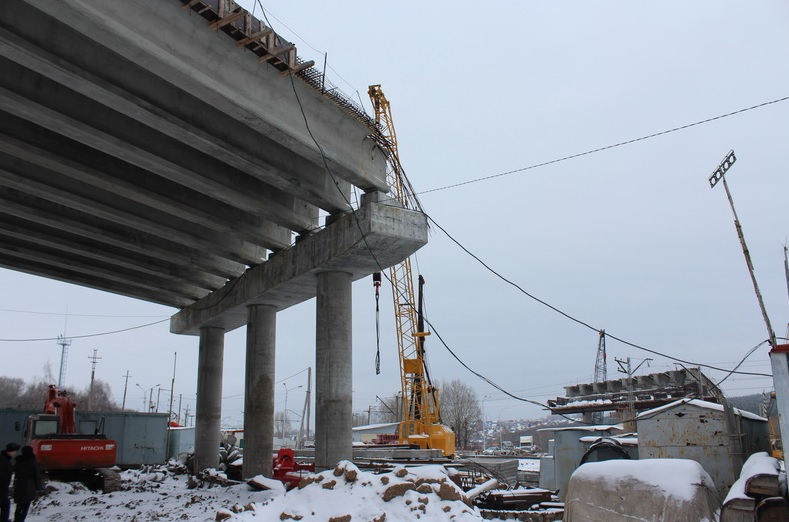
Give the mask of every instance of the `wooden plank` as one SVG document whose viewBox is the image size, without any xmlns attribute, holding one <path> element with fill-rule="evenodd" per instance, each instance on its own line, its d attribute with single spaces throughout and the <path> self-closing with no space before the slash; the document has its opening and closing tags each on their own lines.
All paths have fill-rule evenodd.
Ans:
<svg viewBox="0 0 789 522">
<path fill-rule="evenodd" d="M 259 58 L 259 62 L 267 61 L 280 55 L 291 50 L 295 49 L 295 44 L 290 44 L 285 46 L 271 50 L 265 55 Z"/>
<path fill-rule="evenodd" d="M 778 474 L 758 474 L 750 477 L 746 480 L 745 493 L 749 496 L 754 497 L 758 496 L 777 497 L 781 495 L 779 480 Z"/>
<path fill-rule="evenodd" d="M 789 518 L 789 505 L 784 497 L 768 497 L 759 502 L 756 508 L 756 520 L 759 522 L 786 522 Z"/>
<path fill-rule="evenodd" d="M 231 23 L 232 23 L 246 15 L 246 11 L 240 8 L 239 10 L 227 16 L 209 24 L 209 29 L 215 30 Z"/>
<path fill-rule="evenodd" d="M 294 66 L 287 70 L 281 72 L 280 75 L 282 76 L 286 76 L 290 74 L 294 74 L 314 66 L 314 61 L 310 60 L 310 61 Z"/>
<path fill-rule="evenodd" d="M 240 39 L 235 44 L 240 47 L 245 45 L 251 42 L 259 40 L 262 38 L 267 36 L 273 32 L 273 29 L 267 28 L 245 38 Z"/>
<path fill-rule="evenodd" d="M 754 499 L 750 498 L 735 498 L 726 502 L 722 507 L 720 517 L 720 522 L 753 522 L 756 503 Z"/>
</svg>

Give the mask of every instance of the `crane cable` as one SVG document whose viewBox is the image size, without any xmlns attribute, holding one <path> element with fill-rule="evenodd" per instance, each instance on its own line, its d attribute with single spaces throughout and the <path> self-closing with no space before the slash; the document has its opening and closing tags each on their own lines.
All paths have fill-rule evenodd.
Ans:
<svg viewBox="0 0 789 522">
<path fill-rule="evenodd" d="M 375 289 L 375 308 L 376 312 L 375 314 L 376 336 L 376 346 L 375 367 L 376 375 L 380 375 L 380 328 L 379 289 L 381 285 L 381 272 L 375 272 L 373 275 L 373 282 Z"/>
</svg>

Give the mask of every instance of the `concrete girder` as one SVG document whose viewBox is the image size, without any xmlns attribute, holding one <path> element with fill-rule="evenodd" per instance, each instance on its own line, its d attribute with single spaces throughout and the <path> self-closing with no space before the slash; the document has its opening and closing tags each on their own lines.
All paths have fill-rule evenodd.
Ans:
<svg viewBox="0 0 789 522">
<path fill-rule="evenodd" d="M 305 237 L 317 229 L 319 208 L 333 215 L 350 211 L 348 200 L 352 189 L 386 192 L 385 157 L 369 135 L 374 129 L 373 121 L 317 86 L 311 77 L 281 76 L 281 63 L 258 64 L 255 46 L 239 47 L 237 34 L 227 26 L 214 34 L 203 17 L 194 15 L 177 0 L 134 0 L 112 4 L 95 0 L 0 2 L 0 223 L 9 228 L 0 231 L 9 241 L 3 260 L 7 267 L 67 281 L 73 274 L 79 284 L 178 307 L 193 303 L 202 292 L 215 290 L 269 255 L 289 247 L 294 234 Z M 156 297 L 149 283 L 171 278 L 167 291 Z M 293 68 L 294 50 L 286 57 Z"/>
<path fill-rule="evenodd" d="M 74 0 L 52 4 L 46 1 L 28 0 L 29 4 L 39 8 L 78 34 L 90 35 L 91 51 L 69 54 L 68 49 L 75 48 L 74 34 L 52 25 L 52 20 L 41 21 L 33 14 L 22 12 L 14 13 L 28 30 L 32 26 L 43 32 L 27 38 L 51 42 L 65 56 L 91 71 L 88 62 L 109 65 L 96 76 L 110 77 L 117 72 L 126 77 L 123 64 L 128 63 L 144 68 L 148 77 L 154 76 L 229 116 L 243 128 L 254 130 L 262 139 L 270 139 L 320 168 L 327 163 L 335 176 L 367 190 L 386 190 L 384 157 L 379 149 L 365 137 L 373 130 L 361 124 L 315 90 L 299 81 L 281 77 L 277 69 L 256 63 L 255 54 L 238 49 L 231 38 L 210 32 L 203 19 L 178 9 L 180 1 L 156 2 L 142 0 L 117 3 L 90 0 Z M 283 189 L 293 193 L 301 186 L 313 186 L 312 196 L 331 193 L 325 190 L 334 181 L 323 171 L 319 182 L 295 169 L 270 178 L 271 183 L 287 183 Z M 296 96 L 310 123 L 310 131 L 306 129 L 301 112 L 291 110 Z M 95 48 L 96 41 L 113 53 L 103 53 Z M 315 145 L 310 133 L 321 143 L 321 148 Z M 355 142 L 357 148 L 348 150 L 347 144 Z M 287 166 L 289 159 L 283 158 L 282 164 Z"/>
<path fill-rule="evenodd" d="M 163 227 L 159 222 L 123 210 L 117 202 L 113 205 L 99 203 L 101 198 L 90 199 L 69 191 L 74 185 L 59 186 L 57 191 L 51 189 L 59 184 L 53 182 L 62 180 L 48 178 L 47 172 L 35 172 L 31 169 L 20 175 L 0 168 L 0 184 L 98 217 L 108 221 L 145 232 L 192 248 L 212 251 L 239 263 L 254 265 L 260 263 L 266 255 L 265 249 L 235 240 L 224 235 L 203 230 L 198 234 L 192 226 L 176 231 L 174 227 Z"/>
<path fill-rule="evenodd" d="M 200 159 L 182 155 L 181 162 L 189 161 L 190 167 L 165 157 L 178 151 L 167 151 L 163 144 L 153 140 L 149 143 L 134 145 L 136 132 L 120 137 L 123 127 L 119 127 L 114 134 L 105 133 L 93 126 L 39 104 L 0 87 L 0 110 L 29 121 L 114 157 L 202 193 L 212 195 L 215 199 L 253 214 L 273 219 L 284 226 L 301 231 L 311 230 L 315 225 L 314 220 L 304 216 L 298 216 L 289 208 L 278 203 L 273 199 L 265 197 L 266 188 L 259 183 L 255 188 L 250 181 L 239 187 L 240 178 L 234 187 L 222 180 L 219 170 L 209 168 Z"/>
<path fill-rule="evenodd" d="M 94 261 L 104 263 L 108 266 L 116 266 L 140 273 L 140 277 L 159 277 L 164 276 L 174 283 L 190 284 L 201 289 L 208 290 L 222 286 L 226 282 L 224 278 L 194 271 L 188 271 L 176 263 L 163 261 L 158 259 L 129 251 L 122 253 L 108 250 L 104 244 L 59 230 L 52 229 L 48 227 L 36 228 L 31 234 L 31 224 L 15 215 L 4 214 L 0 210 L 0 238 L 9 238 L 30 243 L 25 250 L 30 252 L 37 251 L 39 246 L 56 251 L 62 256 L 63 251 L 75 256 L 88 256 Z M 36 243 L 30 242 L 33 237 Z"/>
<path fill-rule="evenodd" d="M 159 237 L 151 236 L 141 232 L 115 227 L 92 216 L 62 205 L 41 199 L 4 186 L 0 182 L 0 198 L 4 202 L 0 212 L 11 212 L 15 215 L 33 223 L 31 237 L 36 237 L 41 229 L 68 233 L 77 237 L 97 242 L 122 255 L 144 255 L 140 259 L 147 265 L 153 267 L 158 263 L 149 263 L 149 258 L 176 264 L 190 275 L 184 274 L 182 278 L 199 282 L 205 277 L 221 277 L 221 283 L 211 287 L 220 286 L 228 279 L 232 279 L 242 274 L 247 269 L 245 265 L 227 260 L 210 253 L 199 252 L 189 248 L 173 249 Z"/>
<path fill-rule="evenodd" d="M 0 266 L 12 270 L 95 289 L 133 297 L 156 303 L 164 303 L 176 307 L 183 307 L 194 301 L 178 293 L 174 293 L 161 289 L 147 290 L 136 285 L 132 286 L 121 283 L 113 279 L 104 279 L 96 277 L 92 274 L 88 275 L 80 274 L 53 266 L 49 264 L 41 264 L 22 258 L 6 254 L 0 254 Z"/>
<path fill-rule="evenodd" d="M 342 271 L 350 274 L 353 281 L 400 262 L 427 243 L 427 217 L 422 213 L 380 203 L 367 203 L 354 213 L 341 217 L 321 231 L 298 242 L 291 248 L 272 256 L 268 261 L 250 269 L 245 274 L 203 299 L 175 314 L 170 322 L 172 333 L 196 335 L 201 327 L 219 327 L 228 332 L 246 324 L 247 318 L 246 306 L 253 304 L 267 304 L 282 310 L 316 296 L 315 279 L 317 274 L 324 271 Z"/>
<path fill-rule="evenodd" d="M 32 246 L 29 242 L 23 239 L 13 238 L 6 234 L 0 232 L 0 253 L 21 260 L 27 263 L 39 264 L 81 275 L 86 278 L 90 276 L 98 279 L 103 279 L 114 284 L 122 284 L 152 293 L 160 289 L 163 293 L 187 297 L 194 300 L 199 299 L 210 293 L 210 289 L 202 288 L 166 277 L 140 274 L 136 269 L 122 269 L 118 266 L 102 265 L 97 263 L 95 259 L 89 259 L 81 255 L 65 257 L 57 250 L 44 246 L 39 242 Z"/>
<path fill-rule="evenodd" d="M 26 130 L 32 126 L 11 117 L 0 118 L 0 152 L 49 171 L 52 176 L 66 177 L 104 191 L 118 198 L 126 199 L 149 208 L 155 208 L 176 218 L 220 232 L 236 232 L 240 238 L 276 250 L 287 247 L 291 241 L 291 233 L 288 229 L 226 205 L 221 212 L 208 211 L 219 203 L 202 194 L 192 191 L 151 175 L 147 172 L 109 157 L 100 158 L 91 164 L 102 164 L 102 172 L 88 165 L 85 158 L 96 154 L 91 149 L 83 148 L 73 142 L 61 139 L 41 129 L 36 129 L 35 138 Z M 14 132 L 23 140 L 13 138 L 4 132 Z M 6 121 L 17 127 L 12 131 L 6 125 Z M 82 161 L 75 161 L 74 157 L 80 157 Z M 105 172 L 113 172 L 111 177 Z"/>
<path fill-rule="evenodd" d="M 6 41 L 0 40 L 0 55 L 46 78 L 128 117 L 167 136 L 221 161 L 234 168 L 281 189 L 288 190 L 310 204 L 333 211 L 344 209 L 347 205 L 344 198 L 336 190 L 326 191 L 326 185 L 319 187 L 314 183 L 325 176 L 324 166 L 314 164 L 288 152 L 266 138 L 237 126 L 231 129 L 236 122 L 227 120 L 221 113 L 164 82 L 157 89 L 174 91 L 164 99 L 157 97 L 158 106 L 98 77 L 78 69 L 73 65 L 25 42 L 11 42 L 12 35 L 0 27 L 0 35 L 6 36 Z M 197 118 L 202 119 L 203 129 L 190 121 Z M 293 183 L 281 181 L 285 174 Z M 134 78 L 147 75 L 143 69 Z M 289 171 L 299 172 L 296 180 Z M 123 86 L 128 87 L 128 77 Z"/>
</svg>

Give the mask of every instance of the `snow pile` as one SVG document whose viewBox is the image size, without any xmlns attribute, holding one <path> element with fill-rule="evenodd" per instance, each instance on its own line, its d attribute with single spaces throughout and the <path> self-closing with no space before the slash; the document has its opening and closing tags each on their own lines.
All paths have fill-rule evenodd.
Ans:
<svg viewBox="0 0 789 522">
<path fill-rule="evenodd" d="M 110 493 L 93 492 L 79 483 L 49 482 L 46 494 L 32 504 L 28 522 L 97 520 L 135 522 L 162 521 L 226 521 L 230 522 L 293 521 L 347 522 L 352 521 L 388 522 L 420 520 L 425 521 L 479 521 L 482 516 L 450 476 L 455 472 L 438 465 L 412 467 L 398 467 L 384 474 L 365 473 L 348 461 L 343 461 L 334 469 L 315 474 L 303 480 L 299 487 L 286 493 L 281 483 L 261 476 L 252 479 L 252 484 L 234 484 L 221 473 L 205 474 L 201 477 L 188 476 L 177 469 L 130 470 L 121 473 L 121 490 Z"/>
<path fill-rule="evenodd" d="M 383 522 L 422 520 L 481 520 L 481 515 L 464 493 L 450 478 L 450 472 L 440 465 L 432 465 L 409 468 L 398 466 L 390 472 L 378 475 L 362 471 L 349 461 L 341 461 L 335 469 L 318 473 L 302 481 L 298 488 L 272 500 L 267 505 L 258 507 L 258 513 L 265 513 L 267 520 L 330 521 L 339 522 L 356 521 Z M 244 513 L 231 520 L 252 520 L 250 514 Z"/>
<path fill-rule="evenodd" d="M 254 509 L 255 502 L 264 502 L 278 494 L 271 491 L 257 492 L 245 484 L 229 486 L 218 486 L 212 482 L 196 480 L 185 475 L 172 473 L 163 467 L 152 471 L 132 470 L 121 472 L 121 490 L 110 493 L 92 491 L 78 482 L 67 483 L 54 481 L 47 482 L 46 494 L 32 504 L 27 522 L 96 520 L 140 522 L 151 521 L 190 520 L 215 521 L 218 511 L 241 511 Z"/>
</svg>

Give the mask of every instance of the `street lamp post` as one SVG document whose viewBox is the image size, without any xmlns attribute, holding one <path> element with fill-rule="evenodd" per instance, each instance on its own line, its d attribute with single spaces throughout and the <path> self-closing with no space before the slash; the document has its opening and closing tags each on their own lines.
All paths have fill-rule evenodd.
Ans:
<svg viewBox="0 0 789 522">
<path fill-rule="evenodd" d="M 282 383 L 285 388 L 285 403 L 283 415 L 282 431 L 281 432 L 282 438 L 284 438 L 285 425 L 287 424 L 288 420 L 288 409 L 287 411 L 288 394 L 290 390 L 301 388 L 303 387 L 303 385 L 299 385 L 295 387 L 288 388 L 286 383 Z"/>
<path fill-rule="evenodd" d="M 483 397 L 481 402 L 482 406 L 482 426 L 481 428 L 483 445 L 482 443 L 482 454 L 484 455 L 487 448 L 486 432 L 486 428 L 485 401 L 490 397 L 487 395 Z"/>
<path fill-rule="evenodd" d="M 147 399 L 147 394 L 146 389 L 141 386 L 140 384 L 136 383 L 135 384 L 136 386 L 140 388 L 143 392 L 144 395 L 143 400 L 143 406 L 145 410 L 147 404 L 146 397 Z"/>
<path fill-rule="evenodd" d="M 160 386 L 160 384 L 156 384 L 150 388 L 149 395 L 148 394 L 149 400 L 149 413 L 154 411 L 154 404 L 152 399 L 153 397 L 153 389 Z"/>
<path fill-rule="evenodd" d="M 140 384 L 136 383 L 134 384 L 144 391 L 144 406 L 147 410 L 148 413 L 153 412 L 154 407 L 153 398 L 153 389 L 160 386 L 160 384 L 157 384 L 151 387 L 149 391 L 146 391 Z M 146 398 L 148 399 L 146 402 Z"/>
</svg>

